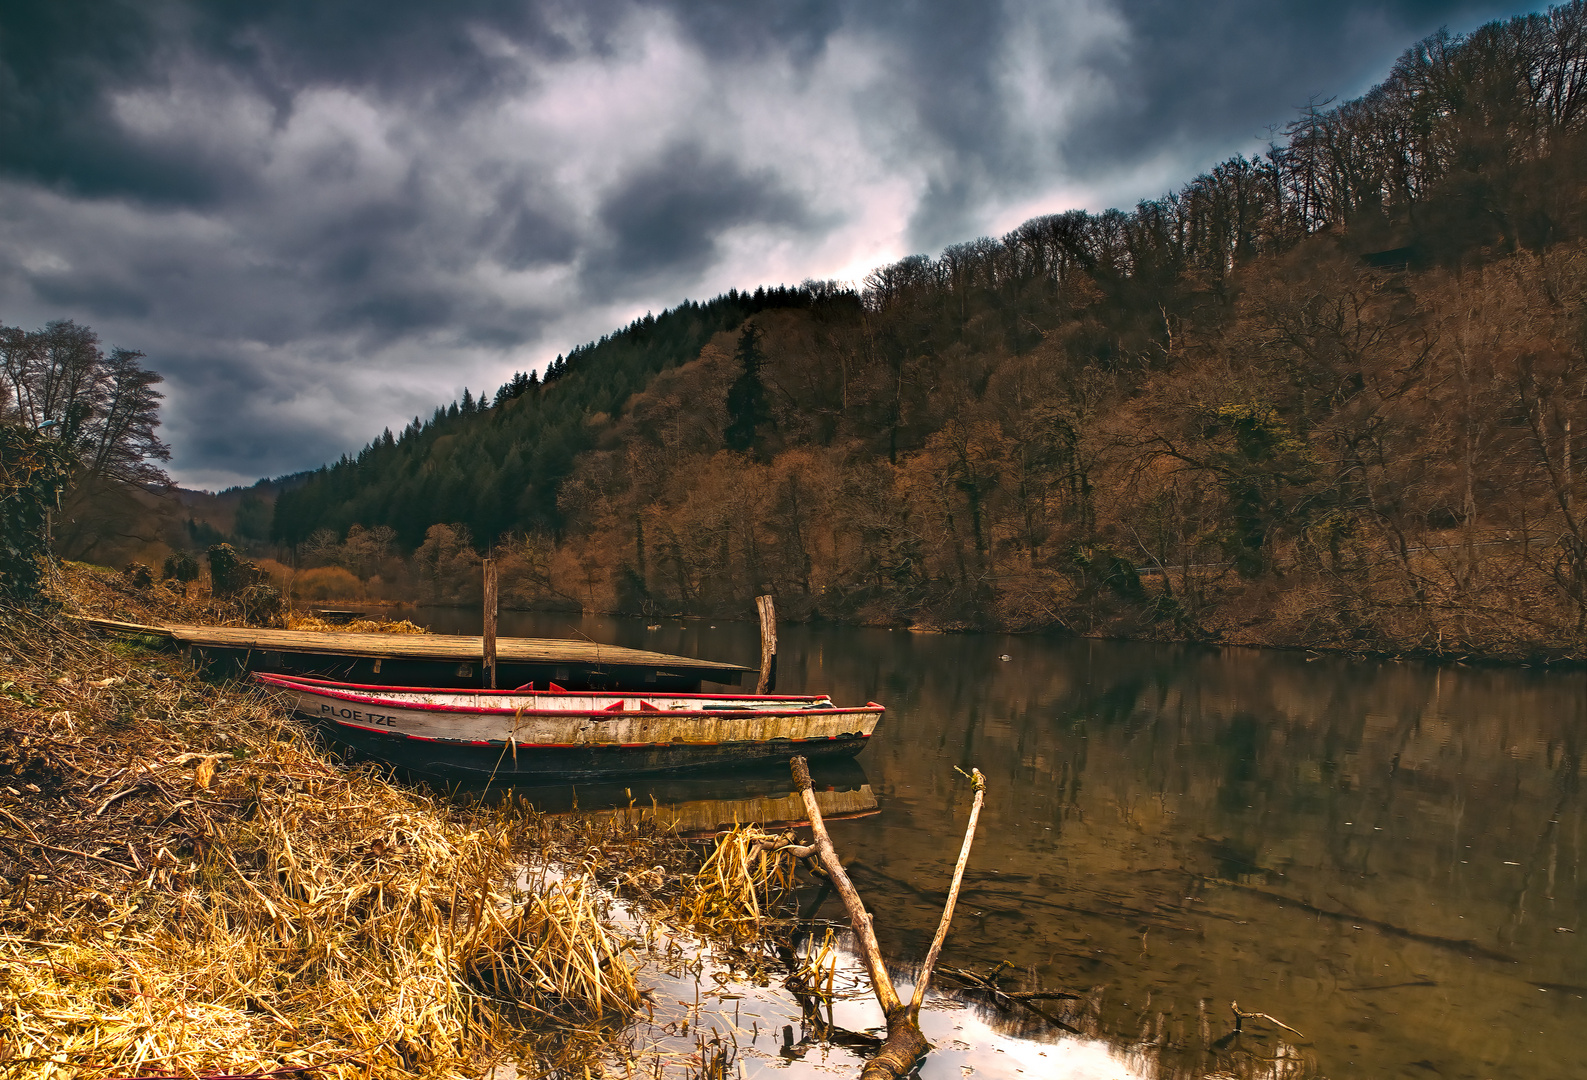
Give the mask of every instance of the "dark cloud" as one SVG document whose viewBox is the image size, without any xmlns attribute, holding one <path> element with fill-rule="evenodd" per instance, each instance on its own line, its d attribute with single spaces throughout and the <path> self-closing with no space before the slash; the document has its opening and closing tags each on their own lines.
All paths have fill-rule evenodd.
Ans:
<svg viewBox="0 0 1587 1080">
<path fill-rule="evenodd" d="M 125 284 L 92 274 L 41 273 L 31 277 L 31 286 L 36 295 L 47 303 L 86 314 L 87 320 L 148 316 L 152 306 L 146 294 Z"/>
<path fill-rule="evenodd" d="M 729 228 L 749 224 L 799 227 L 808 223 L 809 215 L 796 196 L 783 189 L 775 174 L 767 169 L 748 171 L 730 159 L 709 153 L 696 142 L 675 144 L 612 187 L 606 194 L 596 215 L 612 241 L 588 259 L 585 275 L 599 287 L 611 287 L 627 276 L 642 280 L 663 274 L 690 275 L 707 268 L 716 254 L 718 237 Z"/>
<path fill-rule="evenodd" d="M 523 201 L 522 191 L 514 191 L 506 198 L 500 214 L 492 218 L 481 238 L 495 253 L 499 262 L 507 269 L 519 271 L 542 265 L 566 263 L 573 259 L 579 247 L 579 234 L 570 221 L 565 210 L 559 213 Z"/>
<path fill-rule="evenodd" d="M 1458 32 L 1517 6 L 1430 0 L 1347 0 L 1334 4 L 1145 0 L 916 0 L 900 5 L 820 0 L 14 0 L 0 8 L 0 318 L 14 325 L 77 317 L 111 343 L 142 349 L 167 377 L 167 431 L 180 477 L 213 485 L 313 466 L 471 386 L 478 391 L 647 310 L 736 286 L 863 273 L 872 263 L 993 232 L 1011 216 L 1154 196 L 1231 153 L 1262 150 L 1261 135 L 1311 98 L 1359 93 L 1417 38 L 1446 24 Z"/>
<path fill-rule="evenodd" d="M 1333 3 L 1274 3 L 1269 0 L 1218 0 L 1189 4 L 1167 0 L 1125 0 L 1118 7 L 1131 32 L 1122 60 L 1129 77 L 1114 79 L 1117 98 L 1065 141 L 1078 170 L 1093 171 L 1105 163 L 1148 153 L 1164 135 L 1190 145 L 1205 139 L 1247 139 L 1249 154 L 1263 148 L 1258 139 L 1312 100 L 1349 97 L 1382 78 L 1395 58 L 1418 39 L 1446 24 L 1462 28 L 1525 8 L 1514 3 L 1448 2 L 1444 0 L 1345 0 Z"/>
</svg>

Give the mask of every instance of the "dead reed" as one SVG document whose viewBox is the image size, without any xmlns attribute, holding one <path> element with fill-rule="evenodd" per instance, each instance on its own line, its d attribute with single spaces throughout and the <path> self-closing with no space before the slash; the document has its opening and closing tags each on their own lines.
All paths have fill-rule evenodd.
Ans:
<svg viewBox="0 0 1587 1080">
<path fill-rule="evenodd" d="M 602 919 L 594 888 L 575 874 L 547 891 L 525 891 L 517 882 L 537 831 L 510 806 L 465 809 L 394 784 L 369 767 L 345 769 L 269 701 L 240 687 L 208 685 L 172 658 L 87 638 L 63 621 L 10 610 L 0 614 L 0 1077 L 36 1080 L 312 1070 L 326 1078 L 478 1077 L 487 1065 L 510 1054 L 525 1069 L 560 1052 L 591 1053 L 566 1031 L 635 1008 L 639 994 L 621 943 Z"/>
<path fill-rule="evenodd" d="M 673 909 L 682 925 L 712 936 L 740 939 L 762 936 L 766 921 L 775 917 L 776 906 L 794 886 L 795 861 L 776 852 L 782 838 L 769 835 L 753 825 L 739 825 L 717 836 L 700 869 L 684 883 Z"/>
<path fill-rule="evenodd" d="M 430 630 L 407 619 L 392 621 L 373 619 L 355 619 L 345 623 L 333 623 L 314 615 L 291 611 L 284 616 L 285 629 L 297 631 L 412 634 L 430 634 Z"/>
</svg>

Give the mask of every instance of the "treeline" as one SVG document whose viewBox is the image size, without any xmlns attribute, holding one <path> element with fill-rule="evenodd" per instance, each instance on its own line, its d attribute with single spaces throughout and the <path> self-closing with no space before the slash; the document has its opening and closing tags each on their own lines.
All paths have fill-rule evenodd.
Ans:
<svg viewBox="0 0 1587 1080">
<path fill-rule="evenodd" d="M 1587 365 L 1587 262 L 1581 93 L 1587 67 L 1587 6 L 1578 2 L 1455 37 L 1438 34 L 1407 51 L 1383 84 L 1357 101 L 1306 110 L 1265 158 L 1230 160 L 1173 195 L 1124 212 L 1040 217 L 1007 234 L 877 269 L 857 296 L 823 288 L 778 305 L 731 298 L 678 308 L 568 357 L 559 379 L 484 410 L 439 417 L 330 468 L 277 504 L 276 536 L 328 550 L 355 525 L 393 528 L 399 547 L 431 551 L 433 595 L 463 597 L 480 549 L 527 552 L 522 597 L 632 611 L 738 611 L 757 590 L 774 589 L 790 614 L 953 627 L 996 626 L 1451 654 L 1582 655 L 1587 613 L 1587 530 L 1577 496 Z"/>
<path fill-rule="evenodd" d="M 810 282 L 798 287 L 730 293 L 705 303 L 688 302 L 657 317 L 649 314 L 615 333 L 558 357 L 541 380 L 522 373 L 499 389 L 492 400 L 469 395 L 422 422 L 418 417 L 398 436 L 388 430 L 361 451 L 321 470 L 302 486 L 282 493 L 275 505 L 271 538 L 282 545 L 300 545 L 322 528 L 343 536 L 353 524 L 388 526 L 407 549 L 419 546 L 431 524 L 458 523 L 484 541 L 518 530 L 558 530 L 563 525 L 556 494 L 578 455 L 593 447 L 606 422 L 659 372 L 692 359 L 714 334 L 738 327 L 744 319 L 766 309 L 858 308 L 857 296 L 831 284 Z"/>
</svg>

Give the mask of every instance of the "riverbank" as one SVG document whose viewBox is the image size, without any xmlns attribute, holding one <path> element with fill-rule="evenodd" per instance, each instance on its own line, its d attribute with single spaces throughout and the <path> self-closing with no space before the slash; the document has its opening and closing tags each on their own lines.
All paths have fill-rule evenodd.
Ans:
<svg viewBox="0 0 1587 1080">
<path fill-rule="evenodd" d="M 388 781 L 373 767 L 344 767 L 276 705 L 244 686 L 208 684 L 174 657 L 85 637 L 61 617 L 9 610 L 0 615 L 0 979 L 9 1007 L 0 1027 L 0 1066 L 8 1076 L 39 1078 L 268 1073 L 308 1068 L 325 1077 L 476 1078 L 504 1058 L 542 1066 L 600 1057 L 603 1034 L 640 1004 L 633 971 L 591 878 L 573 873 L 542 889 L 527 887 L 521 869 L 559 856 L 557 829 L 518 804 L 466 807 Z"/>
</svg>

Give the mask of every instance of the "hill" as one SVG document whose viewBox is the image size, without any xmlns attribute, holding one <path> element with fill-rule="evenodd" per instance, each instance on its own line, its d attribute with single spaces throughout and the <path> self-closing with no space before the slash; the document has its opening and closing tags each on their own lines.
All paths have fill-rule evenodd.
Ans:
<svg viewBox="0 0 1587 1080">
<path fill-rule="evenodd" d="M 1586 156 L 1587 8 L 1580 2 L 1412 46 L 1380 85 L 1358 100 L 1304 111 L 1265 157 L 1233 159 L 1134 212 L 1068 213 L 874 271 L 857 294 L 822 284 L 683 305 L 558 359 L 542 384 L 521 376 L 486 403 L 466 400 L 321 471 L 277 500 L 272 535 L 315 561 L 337 561 L 341 546 L 386 527 L 415 588 L 436 599 L 466 595 L 478 550 L 496 547 L 521 602 L 575 602 L 600 609 L 733 612 L 770 587 L 793 615 L 953 627 L 990 626 L 1452 655 L 1581 656 L 1587 613 L 1587 540 L 1576 497 L 1587 335 Z"/>
</svg>

